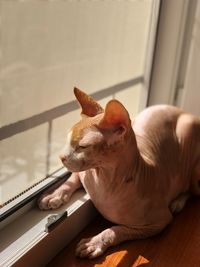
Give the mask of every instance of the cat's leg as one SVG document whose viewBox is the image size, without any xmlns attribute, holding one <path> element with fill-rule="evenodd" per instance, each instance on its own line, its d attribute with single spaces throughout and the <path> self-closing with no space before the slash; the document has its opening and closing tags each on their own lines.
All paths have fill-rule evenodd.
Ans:
<svg viewBox="0 0 200 267">
<path fill-rule="evenodd" d="M 154 235 L 159 233 L 160 232 L 171 222 L 172 218 L 171 214 L 168 210 L 168 218 L 161 223 L 157 223 L 156 225 L 145 225 L 140 227 L 132 228 L 120 225 L 114 226 L 103 231 L 95 236 L 88 238 L 82 239 L 78 244 L 76 250 L 76 256 L 83 258 L 87 258 L 86 257 L 91 259 L 97 257 L 101 255 L 105 252 L 108 247 L 114 246 L 122 242 L 130 240 L 142 239 L 153 236 Z"/>
<path fill-rule="evenodd" d="M 83 185 L 81 184 L 78 173 L 72 173 L 72 174 L 65 182 L 58 186 L 54 186 L 42 194 L 38 201 L 39 208 L 44 210 L 49 209 L 55 209 L 59 207 L 63 204 L 68 202 L 70 198 L 74 191 L 75 191 Z"/>
<path fill-rule="evenodd" d="M 191 194 L 189 192 L 185 192 L 185 193 L 180 194 L 177 198 L 172 201 L 169 207 L 170 211 L 173 213 L 177 213 L 181 211 L 184 207 L 187 201 Z"/>
</svg>

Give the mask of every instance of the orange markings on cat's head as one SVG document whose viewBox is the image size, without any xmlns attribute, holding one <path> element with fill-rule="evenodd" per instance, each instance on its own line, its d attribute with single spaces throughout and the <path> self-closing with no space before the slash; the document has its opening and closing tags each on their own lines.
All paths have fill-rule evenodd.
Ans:
<svg viewBox="0 0 200 267">
<path fill-rule="evenodd" d="M 72 130 L 71 145 L 74 146 L 78 145 L 79 141 L 83 138 L 84 132 L 85 130 L 93 127 L 99 124 L 99 121 L 102 119 L 103 113 L 101 114 L 99 114 L 94 117 L 86 117 L 81 119 L 78 123 L 73 126 Z"/>
<path fill-rule="evenodd" d="M 92 127 L 96 127 L 99 129 L 110 129 L 116 131 L 119 133 L 123 133 L 127 132 L 127 129 L 131 128 L 131 121 L 128 113 L 124 106 L 120 102 L 116 100 L 110 100 L 106 106 L 105 111 L 103 109 L 93 98 L 89 96 L 78 88 L 74 88 L 74 93 L 77 99 L 81 106 L 82 110 L 81 115 L 87 115 L 83 117 L 81 121 L 74 125 L 72 129 L 72 135 L 71 144 L 74 146 L 78 145 L 79 142 L 83 137 L 85 129 L 88 129 Z"/>
<path fill-rule="evenodd" d="M 106 128 L 110 126 L 119 125 L 121 124 L 127 127 L 131 124 L 128 112 L 127 111 L 123 105 L 118 101 L 116 100 L 110 100 L 106 106 L 105 111 L 103 109 L 93 98 L 85 93 L 79 89 L 75 87 L 74 89 L 74 93 L 77 99 L 81 106 L 82 110 L 81 114 L 91 117 L 95 117 L 96 115 L 104 113 L 104 115 L 102 120 L 99 125 L 105 128 Z"/>
</svg>

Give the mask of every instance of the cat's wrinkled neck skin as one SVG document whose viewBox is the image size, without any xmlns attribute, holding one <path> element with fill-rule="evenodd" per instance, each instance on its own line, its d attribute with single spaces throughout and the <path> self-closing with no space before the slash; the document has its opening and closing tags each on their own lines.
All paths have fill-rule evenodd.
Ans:
<svg viewBox="0 0 200 267">
<path fill-rule="evenodd" d="M 143 169 L 145 165 L 145 163 L 142 157 L 141 156 L 137 146 L 135 135 L 132 129 L 130 129 L 126 136 L 124 141 L 119 150 L 119 152 L 109 159 L 104 161 L 101 165 L 95 168 L 96 173 L 100 180 L 106 178 L 106 182 L 114 180 L 116 184 L 116 181 L 123 183 L 124 182 L 134 181 L 137 177 L 138 169 Z"/>
<path fill-rule="evenodd" d="M 140 214 L 140 210 L 137 206 L 133 208 L 135 198 L 136 202 L 139 198 L 139 195 L 143 195 L 143 189 L 141 186 L 144 175 L 148 173 L 148 166 L 140 155 L 137 145 L 135 135 L 132 129 L 130 128 L 120 146 L 118 143 L 115 153 L 109 153 L 109 157 L 105 157 L 103 162 L 96 167 L 79 173 L 82 184 L 92 200 L 97 209 L 98 209 L 105 218 L 115 223 L 132 225 L 132 219 L 136 214 Z M 131 214 L 125 220 L 120 211 L 125 211 L 127 209 L 131 209 Z M 138 221 L 134 223 L 138 224 Z"/>
</svg>

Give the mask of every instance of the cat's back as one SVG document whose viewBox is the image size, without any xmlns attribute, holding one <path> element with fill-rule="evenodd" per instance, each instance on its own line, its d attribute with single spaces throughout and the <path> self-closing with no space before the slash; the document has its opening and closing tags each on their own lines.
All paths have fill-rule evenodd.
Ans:
<svg viewBox="0 0 200 267">
<path fill-rule="evenodd" d="M 181 109 L 172 106 L 166 105 L 157 105 L 150 107 L 146 108 L 145 110 L 138 114 L 133 123 L 133 128 L 136 138 L 138 147 L 143 157 L 147 159 L 150 163 L 154 164 L 159 163 L 164 152 L 169 153 L 168 151 L 169 145 L 171 148 L 171 152 L 176 154 L 176 151 L 173 151 L 173 147 L 177 146 L 171 144 L 177 144 L 176 133 L 175 135 L 177 121 L 179 117 L 183 112 Z"/>
<path fill-rule="evenodd" d="M 134 131 L 139 133 L 143 131 L 155 131 L 156 129 L 160 129 L 160 127 L 171 126 L 169 125 L 175 126 L 178 118 L 183 112 L 182 110 L 176 107 L 168 105 L 154 105 L 156 106 L 151 106 L 145 109 L 141 112 L 138 114 L 133 123 L 133 127 Z"/>
</svg>

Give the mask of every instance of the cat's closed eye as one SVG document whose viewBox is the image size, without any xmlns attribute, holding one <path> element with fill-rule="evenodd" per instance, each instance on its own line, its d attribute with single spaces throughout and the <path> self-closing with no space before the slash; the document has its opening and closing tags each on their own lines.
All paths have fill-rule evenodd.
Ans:
<svg viewBox="0 0 200 267">
<path fill-rule="evenodd" d="M 89 147 L 90 146 L 86 146 L 80 145 L 77 147 L 82 150 L 83 150 Z"/>
</svg>

